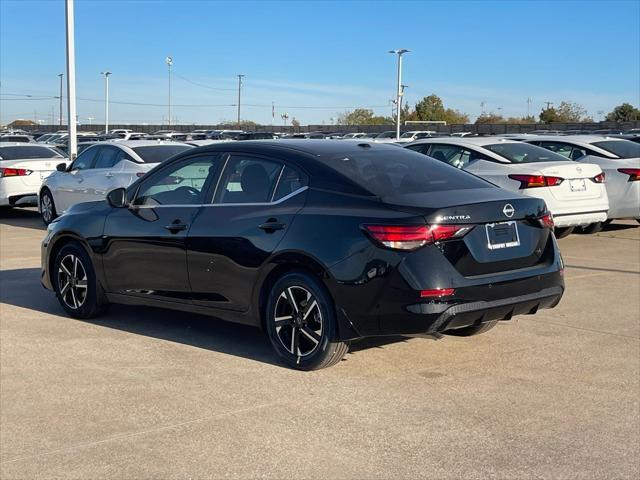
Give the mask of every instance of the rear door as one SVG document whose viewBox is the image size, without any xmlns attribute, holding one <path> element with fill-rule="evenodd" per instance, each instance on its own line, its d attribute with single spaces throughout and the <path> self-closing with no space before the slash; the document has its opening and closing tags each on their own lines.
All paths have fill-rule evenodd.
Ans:
<svg viewBox="0 0 640 480">
<path fill-rule="evenodd" d="M 195 303 L 200 305 L 238 311 L 246 311 L 249 307 L 255 282 L 261 268 L 284 237 L 295 215 L 303 205 L 307 181 L 306 176 L 297 169 L 277 159 L 241 153 L 231 153 L 226 156 L 225 163 L 212 203 L 203 207 L 190 230 L 188 238 L 188 268 Z"/>
<path fill-rule="evenodd" d="M 218 174 L 219 162 L 216 154 L 203 154 L 189 157 L 160 168 L 139 184 L 131 207 L 114 209 L 106 220 L 104 234 L 107 245 L 102 259 L 109 292 L 183 303 L 191 303 L 191 291 L 187 269 L 186 244 L 187 234 Z"/>
</svg>

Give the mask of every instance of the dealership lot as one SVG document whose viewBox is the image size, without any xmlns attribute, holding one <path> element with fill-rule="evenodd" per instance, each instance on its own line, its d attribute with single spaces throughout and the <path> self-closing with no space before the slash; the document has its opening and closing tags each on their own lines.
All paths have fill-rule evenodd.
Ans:
<svg viewBox="0 0 640 480">
<path fill-rule="evenodd" d="M 617 222 L 597 235 L 572 235 L 560 241 L 566 268 L 567 293 L 558 308 L 506 322 L 487 334 L 469 338 L 398 338 L 371 340 L 355 344 L 343 362 L 330 369 L 307 373 L 286 369 L 277 360 L 266 337 L 257 330 L 197 316 L 151 309 L 114 306 L 105 316 L 86 322 L 67 318 L 52 293 L 41 288 L 39 281 L 39 247 L 45 230 L 35 210 L 0 212 L 0 474 L 1 478 L 266 477 L 432 478 L 585 477 L 637 478 L 640 473 L 640 403 L 640 229 L 635 222 Z"/>
</svg>

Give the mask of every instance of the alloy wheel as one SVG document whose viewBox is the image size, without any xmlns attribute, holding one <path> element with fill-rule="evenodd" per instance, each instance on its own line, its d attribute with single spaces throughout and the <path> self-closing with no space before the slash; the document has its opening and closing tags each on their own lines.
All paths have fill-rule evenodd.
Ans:
<svg viewBox="0 0 640 480">
<path fill-rule="evenodd" d="M 41 213 L 44 220 L 47 223 L 51 222 L 53 214 L 53 207 L 52 200 L 49 194 L 45 193 L 41 198 Z"/>
<path fill-rule="evenodd" d="M 75 310 L 81 307 L 84 303 L 86 299 L 88 290 L 88 281 L 86 271 L 80 259 L 75 254 L 68 254 L 61 260 L 58 270 L 58 286 L 60 297 L 68 307 Z"/>
<path fill-rule="evenodd" d="M 321 342 L 323 333 L 323 316 L 317 300 L 309 290 L 299 286 L 290 286 L 281 292 L 276 303 L 274 315 L 276 335 L 284 348 L 291 354 L 300 357 L 304 357 L 314 352 Z"/>
</svg>

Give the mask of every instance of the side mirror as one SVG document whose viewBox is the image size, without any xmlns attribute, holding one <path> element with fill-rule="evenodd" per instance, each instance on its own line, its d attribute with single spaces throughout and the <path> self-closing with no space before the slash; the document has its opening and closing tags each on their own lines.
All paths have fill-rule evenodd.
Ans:
<svg viewBox="0 0 640 480">
<path fill-rule="evenodd" d="M 109 192 L 106 197 L 108 202 L 111 207 L 118 208 L 123 208 L 127 206 L 127 193 L 125 188 L 118 188 Z"/>
<path fill-rule="evenodd" d="M 60 172 L 66 172 L 68 167 L 66 163 L 60 163 L 56 165 L 56 170 Z"/>
</svg>

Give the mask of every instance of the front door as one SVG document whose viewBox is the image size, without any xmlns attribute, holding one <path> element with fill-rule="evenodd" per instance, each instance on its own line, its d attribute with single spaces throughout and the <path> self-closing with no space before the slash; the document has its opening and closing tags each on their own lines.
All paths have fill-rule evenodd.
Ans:
<svg viewBox="0 0 640 480">
<path fill-rule="evenodd" d="M 102 259 L 109 292 L 179 302 L 190 302 L 190 290 L 186 258 L 186 237 L 209 189 L 217 175 L 218 162 L 215 153 L 188 157 L 178 162 L 174 162 L 154 172 L 140 184 L 131 207 L 116 209 L 107 217 L 105 226 L 106 248 Z"/>
<path fill-rule="evenodd" d="M 307 180 L 301 172 L 275 159 L 252 155 L 231 153 L 226 159 L 224 169 L 211 205 L 204 205 L 188 234 L 188 269 L 193 292 L 193 302 L 199 305 L 238 311 L 248 311 L 255 283 L 261 268 L 283 238 L 295 215 L 303 207 Z"/>
</svg>

